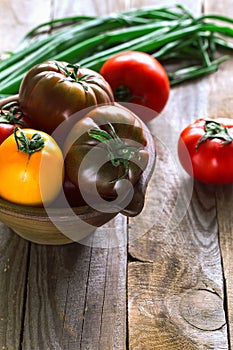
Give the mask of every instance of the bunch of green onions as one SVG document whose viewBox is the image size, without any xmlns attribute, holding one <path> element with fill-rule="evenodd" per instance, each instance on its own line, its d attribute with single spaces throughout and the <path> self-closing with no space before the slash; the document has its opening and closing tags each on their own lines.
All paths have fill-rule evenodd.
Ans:
<svg viewBox="0 0 233 350">
<path fill-rule="evenodd" d="M 233 24 L 233 19 L 218 15 L 205 15 L 198 17 L 193 17 L 181 4 L 174 7 L 150 8 L 133 9 L 100 17 L 86 16 L 77 16 L 53 20 L 36 27 L 25 36 L 19 46 L 7 58 L 0 60 L 0 95 L 10 95 L 18 93 L 19 87 L 25 73 L 32 67 L 37 64 L 50 59 L 66 61 L 72 63 L 98 71 L 106 60 L 114 54 L 127 50 L 136 50 L 149 53 L 163 64 L 167 70 L 171 86 L 216 71 L 220 63 L 227 59 L 226 55 L 217 55 L 220 48 L 233 50 L 233 45 L 227 38 L 233 37 L 233 29 L 229 26 Z"/>
</svg>

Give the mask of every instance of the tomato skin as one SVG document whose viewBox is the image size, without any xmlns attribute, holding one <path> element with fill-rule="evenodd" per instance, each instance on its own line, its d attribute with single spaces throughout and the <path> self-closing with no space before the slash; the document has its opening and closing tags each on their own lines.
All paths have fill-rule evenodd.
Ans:
<svg viewBox="0 0 233 350">
<path fill-rule="evenodd" d="M 116 102 L 129 102 L 142 105 L 153 109 L 156 113 L 160 113 L 164 108 L 168 100 L 170 91 L 170 85 L 167 73 L 162 65 L 157 60 L 147 53 L 135 51 L 124 51 L 111 57 L 105 62 L 100 70 L 100 74 L 108 81 L 114 93 Z M 125 98 L 117 96 L 117 90 L 121 85 L 128 89 L 129 95 Z M 147 122 L 152 118 L 151 114 L 149 115 L 144 115 L 140 116 L 143 121 Z M 157 115 L 153 115 L 154 118 Z"/>
<path fill-rule="evenodd" d="M 36 133 L 39 133 L 42 137 L 44 141 L 44 147 L 40 150 L 30 155 L 18 149 L 14 134 L 10 135 L 0 146 L 0 175 L 1 179 L 0 186 L 0 196 L 9 201 L 19 204 L 35 206 L 40 206 L 43 204 L 47 204 L 53 200 L 58 194 L 62 186 L 64 175 L 62 151 L 52 137 L 45 133 L 34 129 L 29 129 L 27 128 L 22 130 L 29 139 Z"/>
<path fill-rule="evenodd" d="M 1 145 L 3 141 L 9 136 L 13 133 L 14 129 L 15 126 L 11 124 L 6 124 L 2 123 L 1 125 L 0 123 L 0 143 Z"/>
<path fill-rule="evenodd" d="M 62 192 L 60 192 L 58 196 L 52 204 L 52 207 L 57 207 L 61 208 L 70 207 L 77 207 L 86 205 L 85 201 L 84 201 L 82 196 L 78 187 L 76 186 L 66 178 L 65 179 L 63 185 Z"/>
<path fill-rule="evenodd" d="M 9 136 L 13 133 L 15 127 L 17 127 L 17 126 L 22 128 L 29 127 L 29 123 L 27 118 L 23 115 L 19 107 L 17 102 L 16 101 L 3 105 L 0 111 L 0 144 Z"/>
<path fill-rule="evenodd" d="M 198 119 L 184 129 L 181 133 L 178 142 L 178 154 L 181 164 L 188 174 L 201 182 L 208 184 L 224 184 L 233 183 L 233 165 L 232 161 L 233 153 L 233 142 L 229 142 L 228 144 L 224 144 L 224 140 L 217 137 L 209 139 L 199 144 L 198 148 L 196 147 L 201 138 L 205 135 L 205 124 L 207 119 Z M 233 137 L 233 119 L 227 118 L 217 118 L 215 119 L 208 119 L 208 121 L 213 121 L 218 123 L 222 126 L 227 128 L 230 136 Z"/>
<path fill-rule="evenodd" d="M 129 181 L 134 186 L 139 179 L 148 162 L 149 155 L 146 148 L 147 144 L 147 138 L 143 128 L 141 120 L 134 115 L 131 111 L 119 105 L 103 105 L 93 109 L 74 125 L 65 143 L 65 164 L 66 174 L 70 181 L 80 188 L 82 193 L 87 194 L 90 199 L 96 200 L 93 190 L 96 187 L 100 197 L 110 201 L 115 199 L 121 192 L 122 200 L 126 199 L 128 189 L 125 190 L 125 185 L 124 181 L 118 181 L 122 176 Z M 93 129 L 101 132 L 106 131 L 112 133 L 109 123 L 114 127 L 116 133 L 120 139 L 124 141 L 125 148 L 133 146 L 137 149 L 134 155 L 129 161 L 129 168 L 127 174 L 122 163 L 118 166 L 113 165 L 109 157 L 109 150 L 107 145 L 91 137 L 88 132 Z"/>
<path fill-rule="evenodd" d="M 56 129 L 56 127 L 74 113 L 93 105 L 112 102 L 114 101 L 112 91 L 109 85 L 100 74 L 84 67 L 77 70 L 70 68 L 68 62 L 60 62 L 51 60 L 37 65 L 30 69 L 25 76 L 20 86 L 19 93 L 19 104 L 23 111 L 32 121 L 33 125 L 36 129 L 44 131 L 50 134 Z M 65 71 L 73 72 L 73 78 L 68 79 Z"/>
</svg>

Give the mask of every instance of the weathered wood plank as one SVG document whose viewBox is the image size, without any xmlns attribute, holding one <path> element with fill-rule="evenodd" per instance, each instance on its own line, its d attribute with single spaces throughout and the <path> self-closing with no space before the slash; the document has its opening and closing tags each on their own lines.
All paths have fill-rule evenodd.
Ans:
<svg viewBox="0 0 233 350">
<path fill-rule="evenodd" d="M 162 259 L 154 264 L 133 262 L 130 266 L 129 280 L 129 284 L 134 285 L 134 290 L 131 289 L 129 295 L 130 301 L 129 324 L 130 330 L 129 345 L 129 349 L 145 349 L 162 350 L 167 349 L 171 350 L 228 349 L 227 343 L 222 339 L 226 338 L 225 319 L 222 304 L 222 298 L 208 287 L 209 280 L 204 281 L 202 272 L 198 272 L 198 265 L 187 269 L 186 258 L 185 256 L 181 262 L 180 256 L 176 255 L 168 259 Z"/>
<path fill-rule="evenodd" d="M 175 231 L 166 230 L 166 222 L 153 226 L 150 231 L 139 240 L 133 243 L 130 250 L 134 257 L 143 261 L 129 263 L 129 317 L 130 349 L 164 349 L 165 345 L 170 349 L 228 349 L 227 336 L 227 328 L 225 324 L 223 283 L 222 279 L 221 260 L 218 244 L 218 228 L 216 224 L 216 215 L 214 195 L 214 189 L 209 189 L 196 183 L 190 209 Z M 145 310 L 140 306 L 146 304 Z M 208 302 L 208 311 L 205 309 Z"/>
<path fill-rule="evenodd" d="M 70 15 L 83 14 L 94 15 L 94 16 L 98 15 L 98 16 L 106 14 L 113 12 L 122 10 L 126 9 L 127 6 L 126 1 L 122 0 L 117 1 L 113 2 L 114 1 L 108 0 L 99 2 L 98 0 L 88 0 L 84 2 L 79 1 L 69 1 L 61 3 L 59 0 L 54 1 L 54 17 L 60 17 L 65 15 L 70 16 Z"/>
<path fill-rule="evenodd" d="M 223 270 L 225 286 L 225 295 L 226 315 L 228 323 L 229 333 L 229 347 L 233 349 L 233 279 L 232 275 L 233 247 L 233 227 L 232 206 L 233 208 L 232 185 L 227 186 L 218 186 L 216 190 L 217 214 L 219 227 L 219 239 L 222 258 Z M 210 117 L 226 117 L 231 118 L 233 117 L 232 112 L 233 107 L 232 96 L 232 92 L 233 82 L 232 78 L 233 72 L 233 58 L 231 58 L 221 66 L 218 72 L 210 77 L 210 92 L 208 100 L 208 109 Z M 214 4 L 209 0 L 205 0 L 205 10 L 214 13 L 219 13 L 226 16 L 233 17 L 233 12 L 232 1 L 226 0 Z"/>
<path fill-rule="evenodd" d="M 69 345 L 79 344 L 81 335 L 83 316 L 83 310 L 82 308 L 74 314 L 73 311 L 81 305 L 85 304 L 85 291 L 88 274 L 88 270 L 83 268 L 84 264 L 89 265 L 91 250 L 77 244 L 73 244 L 65 247 L 49 247 L 32 245 L 29 275 L 28 278 L 28 289 L 26 309 L 25 326 L 23 341 L 23 349 L 36 349 L 40 348 L 49 349 L 67 349 Z M 75 286 L 75 277 L 78 276 L 77 283 Z"/>
<path fill-rule="evenodd" d="M 216 73 L 210 76 L 209 83 L 209 93 L 207 101 L 208 114 L 212 117 L 227 117 L 232 118 L 233 101 L 232 100 L 232 89 L 233 81 L 232 77 L 233 69 L 233 59 L 232 57 L 221 65 Z M 214 13 L 221 14 L 228 17 L 233 17 L 233 8 L 231 0 L 224 0 L 218 3 L 214 3 L 210 0 L 205 0 L 204 4 L 205 12 L 210 13 Z M 224 54 L 229 54 L 229 52 L 225 50 Z M 222 25 L 225 23 L 218 22 Z"/>
<path fill-rule="evenodd" d="M 228 323 L 229 333 L 230 348 L 233 348 L 233 279 L 232 274 L 233 262 L 233 258 L 232 254 L 233 250 L 233 217 L 232 213 L 233 201 L 233 191 L 232 184 L 228 186 L 222 186 L 218 188 L 216 197 L 217 199 L 218 221 L 219 225 L 219 238 L 223 264 L 225 287 L 225 295 L 226 315 Z"/>
<path fill-rule="evenodd" d="M 99 349 L 103 350 L 114 349 L 124 350 L 126 342 L 126 267 L 127 263 L 126 246 L 111 248 L 90 247 L 75 243 L 70 245 L 61 247 L 48 247 L 32 245 L 29 275 L 28 280 L 28 289 L 23 346 L 24 350 L 48 349 L 76 350 L 81 349 Z M 121 225 L 117 229 L 122 230 Z M 111 222 L 109 232 L 111 233 Z M 122 225 L 122 219 L 119 224 Z"/>
<path fill-rule="evenodd" d="M 0 54 L 5 50 L 10 51 L 15 49 L 17 45 L 26 33 L 35 26 L 42 22 L 47 21 L 50 17 L 50 0 L 38 0 L 36 3 L 28 1 L 6 0 L 2 0 L 0 3 L 1 25 Z"/>
<path fill-rule="evenodd" d="M 130 220 L 129 238 L 130 244 L 129 251 L 134 260 L 129 263 L 128 274 L 129 325 L 129 349 L 136 349 L 228 349 L 228 338 L 224 306 L 224 284 L 222 270 L 221 257 L 218 241 L 218 229 L 215 194 L 215 187 L 205 186 L 195 182 L 192 190 L 192 180 L 181 176 L 179 172 L 179 165 L 173 149 L 176 145 L 177 135 L 185 125 L 199 117 L 208 116 L 209 77 L 204 79 L 173 89 L 168 106 L 160 119 L 151 123 L 151 129 L 157 138 L 158 161 L 154 176 L 149 193 L 150 207 L 144 211 L 142 220 Z M 166 131 L 161 136 L 161 127 L 164 115 L 164 127 Z M 197 4 L 196 11 L 201 8 L 201 3 Z M 168 126 L 169 116 L 171 120 L 171 126 Z M 185 203 L 178 209 L 178 203 Z M 136 232 L 138 232 L 139 238 L 135 240 Z"/>
<path fill-rule="evenodd" d="M 29 243 L 20 238 L 9 229 L 2 224 L 0 224 L 0 349 L 5 350 L 3 349 L 15 350 L 20 349 L 20 345 L 22 326 L 24 315 L 25 291 L 27 272 L 27 262 Z"/>
</svg>

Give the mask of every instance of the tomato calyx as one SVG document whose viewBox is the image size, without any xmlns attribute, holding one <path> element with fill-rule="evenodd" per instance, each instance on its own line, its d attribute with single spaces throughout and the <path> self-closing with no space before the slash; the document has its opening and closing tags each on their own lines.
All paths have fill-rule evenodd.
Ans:
<svg viewBox="0 0 233 350">
<path fill-rule="evenodd" d="M 37 133 L 33 134 L 31 138 L 29 139 L 26 135 L 24 131 L 18 127 L 15 127 L 14 130 L 14 135 L 18 150 L 23 152 L 29 155 L 29 156 L 34 153 L 38 151 L 40 151 L 44 148 L 45 144 L 44 145 L 44 140 L 40 134 L 41 133 Z M 19 132 L 19 134 L 16 133 Z"/>
<path fill-rule="evenodd" d="M 129 160 L 133 158 L 135 154 L 139 152 L 138 148 L 130 146 L 127 146 L 117 134 L 112 124 L 109 121 L 108 125 L 111 131 L 109 132 L 95 128 L 93 128 L 88 131 L 88 135 L 93 138 L 103 143 L 107 146 L 108 151 L 109 159 L 114 167 L 118 167 L 122 164 L 124 167 L 124 173 L 118 178 L 112 180 L 111 183 L 114 183 L 126 177 L 129 171 Z"/>
<path fill-rule="evenodd" d="M 10 124 L 12 125 L 17 124 L 22 126 L 26 126 L 26 125 L 22 120 L 23 116 L 24 116 L 21 110 L 17 104 L 16 102 L 12 102 L 8 103 L 3 106 L 2 107 L 0 111 L 0 124 Z"/>
<path fill-rule="evenodd" d="M 86 83 L 87 77 L 88 79 L 91 75 L 86 74 L 79 77 L 78 75 L 80 67 L 79 65 L 75 64 L 67 64 L 66 66 L 62 66 L 55 62 L 56 65 L 60 72 L 62 72 L 66 77 L 59 82 L 69 81 L 72 82 L 79 83 L 83 86 L 86 91 L 88 91 L 88 86 Z"/>
<path fill-rule="evenodd" d="M 114 96 L 117 101 L 124 102 L 130 102 L 134 100 L 135 99 L 139 99 L 144 100 L 144 97 L 142 96 L 134 96 L 131 91 L 127 86 L 123 85 L 119 85 L 119 86 L 115 88 L 114 92 Z"/>
<path fill-rule="evenodd" d="M 233 140 L 233 139 L 229 133 L 228 128 L 215 121 L 211 120 L 207 120 L 205 121 L 205 125 L 204 127 L 205 133 L 199 140 L 196 145 L 196 150 L 198 150 L 199 146 L 203 143 L 207 141 L 208 139 L 212 139 L 217 138 L 223 140 L 223 145 L 225 145 L 231 143 Z"/>
<path fill-rule="evenodd" d="M 114 91 L 114 96 L 116 100 L 124 102 L 130 102 L 132 98 L 131 96 L 131 92 L 129 88 L 123 85 L 119 85 Z"/>
</svg>

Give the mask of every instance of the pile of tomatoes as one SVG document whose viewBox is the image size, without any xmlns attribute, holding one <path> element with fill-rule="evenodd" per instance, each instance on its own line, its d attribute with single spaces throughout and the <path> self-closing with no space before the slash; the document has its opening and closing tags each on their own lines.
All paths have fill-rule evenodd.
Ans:
<svg viewBox="0 0 233 350">
<path fill-rule="evenodd" d="M 30 69 L 22 81 L 19 92 L 18 100 L 6 105 L 1 108 L 0 171 L 0 196 L 5 199 L 19 204 L 39 206 L 56 202 L 62 189 L 68 194 L 70 205 L 79 205 L 84 203 L 83 195 L 87 194 L 90 198 L 97 191 L 101 197 L 110 201 L 114 200 L 120 192 L 125 197 L 129 189 L 124 187 L 125 183 L 119 180 L 128 179 L 134 187 L 148 163 L 147 137 L 144 131 L 142 120 L 132 111 L 118 104 L 117 92 L 126 90 L 128 101 L 141 104 L 153 108 L 155 113 L 153 117 L 162 110 L 167 101 L 169 93 L 169 80 L 163 67 L 152 57 L 143 53 L 129 52 L 116 57 L 105 64 L 100 73 L 65 62 L 60 62 L 53 60 L 39 64 Z M 138 71 L 139 79 L 136 84 L 129 81 L 128 76 L 134 76 Z M 127 59 L 127 54 L 132 66 L 125 71 L 123 62 Z M 111 76 L 112 68 L 115 64 L 115 75 Z M 139 69 L 140 64 L 143 69 Z"/>
<path fill-rule="evenodd" d="M 164 108 L 168 100 L 170 89 L 168 77 L 164 68 L 156 59 L 145 53 L 133 51 L 127 51 L 116 55 L 107 60 L 98 73 L 92 70 L 67 63 L 53 60 L 36 65 L 27 72 L 20 86 L 18 99 L 3 106 L 0 111 L 0 197 L 19 204 L 36 206 L 51 205 L 59 206 L 59 195 L 64 192 L 70 206 L 79 206 L 98 198 L 113 202 L 120 194 L 123 202 L 130 196 L 132 188 L 126 186 L 126 182 L 120 180 L 128 179 L 132 187 L 136 185 L 148 163 L 147 138 L 143 123 L 157 116 Z M 233 147 L 233 121 L 224 119 L 211 120 L 201 119 L 189 125 L 181 132 L 178 144 L 178 153 L 181 164 L 187 172 L 197 180 L 207 183 L 233 183 L 233 168 L 225 166 L 230 163 Z M 148 107 L 149 112 L 138 116 L 134 111 L 117 102 L 130 102 L 130 106 L 140 105 Z"/>
</svg>

